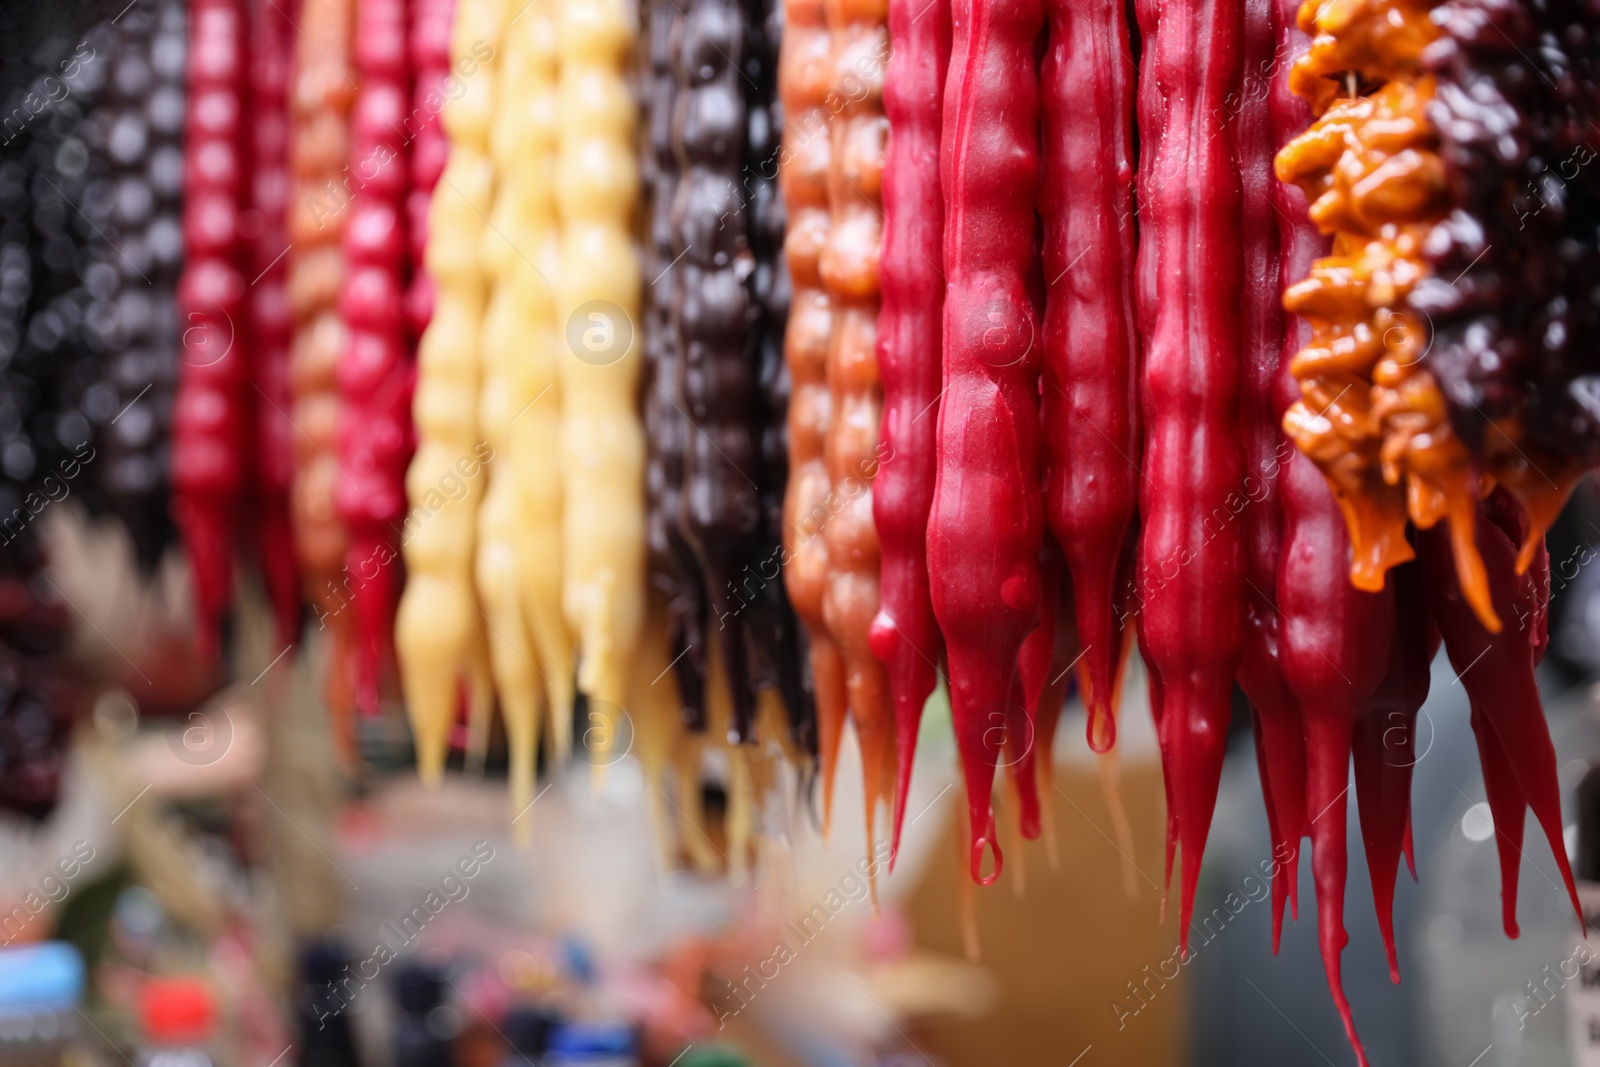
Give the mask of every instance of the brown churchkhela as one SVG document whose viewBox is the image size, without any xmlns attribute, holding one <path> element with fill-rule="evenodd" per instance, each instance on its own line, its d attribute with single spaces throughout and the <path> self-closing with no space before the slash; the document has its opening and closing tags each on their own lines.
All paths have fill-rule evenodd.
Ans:
<svg viewBox="0 0 1600 1067">
<path fill-rule="evenodd" d="M 786 707 L 791 732 L 804 747 L 812 714 L 799 658 L 798 626 L 778 574 L 783 554 L 778 542 L 788 457 L 780 423 L 788 402 L 780 339 L 788 302 L 787 275 L 774 269 L 782 241 L 782 209 L 776 198 L 776 132 L 773 116 L 777 28 L 761 8 L 707 1 L 652 13 L 650 28 L 652 94 L 644 164 L 653 199 L 649 227 L 652 286 L 647 307 L 647 351 L 652 379 L 644 403 L 652 450 L 647 476 L 652 579 L 668 600 L 670 630 L 686 721 L 697 729 L 705 723 L 709 642 L 717 642 L 732 704 L 734 739 L 753 741 L 757 689 L 774 688 Z"/>
<path fill-rule="evenodd" d="M 754 360 L 759 392 L 753 415 L 759 450 L 758 480 L 762 514 L 755 552 L 740 575 L 738 594 L 748 613 L 746 623 L 758 685 L 775 690 L 785 706 L 791 740 L 800 751 L 816 753 L 815 709 L 803 661 L 803 635 L 779 573 L 783 557 L 783 504 L 788 472 L 787 416 L 790 380 L 782 353 L 790 298 L 789 276 L 783 261 L 785 214 L 777 183 L 779 139 L 783 113 L 777 94 L 777 63 L 783 25 L 781 0 L 747 0 L 744 89 L 747 133 L 741 181 L 754 266 L 749 282 L 754 307 L 747 359 Z"/>
<path fill-rule="evenodd" d="M 671 47 L 677 89 L 669 134 L 670 150 L 681 165 L 669 217 L 674 265 L 664 283 L 671 282 L 670 341 L 677 344 L 678 397 L 689 420 L 677 524 L 695 553 L 717 623 L 706 636 L 719 644 L 733 706 L 732 730 L 738 741 L 752 740 L 755 700 L 736 585 L 746 560 L 754 555 L 762 518 L 757 472 L 756 369 L 745 344 L 754 313 L 748 282 L 756 267 L 747 236 L 748 209 L 739 181 L 746 125 L 741 63 L 746 34 L 738 0 L 693 0 L 672 26 Z"/>
<path fill-rule="evenodd" d="M 673 206 L 680 168 L 670 142 L 677 82 L 672 62 L 675 23 L 683 17 L 669 0 L 655 0 L 649 5 L 646 30 L 649 93 L 642 160 L 642 179 L 649 201 L 645 247 L 645 276 L 652 281 L 645 293 L 645 356 L 644 421 L 649 447 L 646 469 L 648 574 L 652 586 L 666 600 L 668 652 L 678 687 L 680 705 L 687 726 L 700 731 L 705 727 L 706 646 L 706 594 L 698 563 L 677 522 L 683 479 L 685 439 L 689 422 L 679 399 L 680 347 L 672 331 Z"/>
</svg>

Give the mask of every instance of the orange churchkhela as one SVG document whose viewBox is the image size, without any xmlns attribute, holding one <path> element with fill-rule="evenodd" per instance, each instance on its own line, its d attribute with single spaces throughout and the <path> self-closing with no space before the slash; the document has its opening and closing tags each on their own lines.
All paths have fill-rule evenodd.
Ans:
<svg viewBox="0 0 1600 1067">
<path fill-rule="evenodd" d="M 872 481 L 876 475 L 883 392 L 876 356 L 880 256 L 883 236 L 882 181 L 888 125 L 881 96 L 888 49 L 887 10 L 885 0 L 827 0 L 825 16 L 831 39 L 831 99 L 842 104 L 829 129 L 832 140 L 827 185 L 832 224 L 819 261 L 821 283 L 833 300 L 834 320 L 826 370 L 833 410 L 824 449 L 835 507 L 822 532 L 828 545 L 829 573 L 822 604 L 824 617 L 843 654 L 848 704 L 861 747 L 869 849 L 879 802 L 893 803 L 894 725 L 886 671 L 869 646 L 869 631 L 879 605 L 879 541 L 873 518 Z"/>
<path fill-rule="evenodd" d="M 309 599 L 321 627 L 330 630 L 332 664 L 346 664 L 353 619 L 340 586 L 348 541 L 336 503 L 339 401 L 337 374 L 345 332 L 336 306 L 345 273 L 340 241 L 349 215 L 347 176 L 350 112 L 357 95 L 350 50 L 355 13 L 353 0 L 307 0 L 302 7 L 290 94 L 292 133 L 289 151 L 293 188 L 288 207 L 288 296 L 295 325 L 290 367 L 296 452 L 290 503 L 297 552 Z M 339 724 L 334 734 L 347 758 L 353 751 L 351 679 L 337 667 L 328 673 L 326 690 L 331 713 Z"/>
<path fill-rule="evenodd" d="M 825 105 L 831 88 L 831 43 L 820 0 L 784 0 L 784 32 L 778 62 L 778 89 L 785 118 L 778 179 L 787 214 L 784 254 L 793 289 L 783 349 L 792 384 L 788 416 L 789 477 L 784 506 L 784 580 L 792 603 L 808 634 L 815 693 L 825 828 L 831 821 L 833 775 L 848 701 L 843 653 L 823 614 L 829 574 L 829 544 L 824 532 L 835 503 L 823 448 L 834 413 L 826 372 L 835 314 L 834 302 L 819 276 L 819 262 L 832 227 L 828 188 L 831 151 L 830 112 Z"/>
</svg>

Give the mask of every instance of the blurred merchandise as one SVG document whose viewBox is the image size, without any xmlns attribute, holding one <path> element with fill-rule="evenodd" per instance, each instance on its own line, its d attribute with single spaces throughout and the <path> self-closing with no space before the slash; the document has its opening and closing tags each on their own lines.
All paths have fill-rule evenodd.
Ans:
<svg viewBox="0 0 1600 1067">
<path fill-rule="evenodd" d="M 301 981 L 295 1000 L 298 1025 L 297 1031 L 299 1067 L 359 1067 L 349 1012 L 357 1010 L 339 997 L 337 984 L 348 972 L 348 953 L 334 941 L 319 940 L 307 945 L 302 956 Z"/>
<path fill-rule="evenodd" d="M 398 965 L 393 984 L 398 1013 L 395 1023 L 393 1043 L 395 1067 L 451 1067 L 451 1045 L 460 1031 L 459 1015 L 445 1000 L 446 979 L 441 971 L 424 963 L 411 962 Z"/>
<path fill-rule="evenodd" d="M 10 1067 L 55 1067 L 80 1028 L 79 1002 L 84 993 L 85 975 L 83 959 L 74 947 L 60 942 L 47 942 L 32 946 L 0 948 L 0 1063 Z"/>
<path fill-rule="evenodd" d="M 215 1062 L 207 1049 L 213 1040 L 216 1021 L 216 1003 L 207 985 L 198 978 L 151 978 L 144 986 L 140 995 L 140 1023 L 143 1035 L 142 1049 L 137 1061 L 140 1067 L 212 1067 Z"/>
<path fill-rule="evenodd" d="M 568 1023 L 557 1026 L 551 1033 L 545 1062 L 548 1067 L 638 1067 L 640 1062 L 636 1055 L 636 1038 L 629 1027 L 617 1023 Z"/>
</svg>

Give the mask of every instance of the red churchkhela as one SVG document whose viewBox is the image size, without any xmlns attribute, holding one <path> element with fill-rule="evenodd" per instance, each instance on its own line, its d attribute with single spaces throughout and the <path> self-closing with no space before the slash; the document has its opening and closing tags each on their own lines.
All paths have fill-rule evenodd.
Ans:
<svg viewBox="0 0 1600 1067">
<path fill-rule="evenodd" d="M 1043 180 L 1039 192 L 1047 298 L 1043 325 L 1041 406 L 1045 433 L 1045 515 L 1070 571 L 1075 593 L 1076 627 L 1084 646 L 1082 676 L 1090 746 L 1104 752 L 1114 743 L 1117 679 L 1129 635 L 1113 601 L 1139 496 L 1138 358 L 1133 283 L 1135 260 L 1132 158 L 1134 83 L 1125 10 L 1120 0 L 1049 0 L 1050 41 L 1041 70 Z"/>
<path fill-rule="evenodd" d="M 250 324 L 254 345 L 248 405 L 253 406 L 255 442 L 248 452 L 251 461 L 253 537 L 266 588 L 273 608 L 278 642 L 284 648 L 298 643 L 303 615 L 301 579 L 294 549 L 289 500 L 294 474 L 295 429 L 289 415 L 293 402 L 290 380 L 290 351 L 294 328 L 287 292 L 288 242 L 285 222 L 291 182 L 288 165 L 290 122 L 288 108 L 295 31 L 292 11 L 262 0 L 254 5 L 254 33 L 251 45 L 252 205 L 257 231 L 251 242 Z"/>
<path fill-rule="evenodd" d="M 934 687 L 943 645 L 931 601 L 927 561 L 927 530 L 936 477 L 935 456 L 942 379 L 944 206 L 939 183 L 927 179 L 938 169 L 945 75 L 951 50 L 949 0 L 889 0 L 889 30 L 893 50 L 885 76 L 883 99 L 890 126 L 883 177 L 885 227 L 880 263 L 881 304 L 878 321 L 878 364 L 883 384 L 882 455 L 874 481 L 873 514 L 880 541 L 880 607 L 869 634 L 872 651 L 887 666 L 895 715 L 896 780 L 891 857 L 897 855 L 923 707 Z"/>
<path fill-rule="evenodd" d="M 1239 356 L 1244 340 L 1241 318 L 1240 181 L 1232 130 L 1210 121 L 1239 83 L 1239 0 L 1136 0 L 1136 12 L 1144 43 L 1138 100 L 1142 158 L 1138 183 L 1142 226 L 1136 286 L 1144 348 L 1143 389 L 1145 444 L 1139 579 L 1139 639 L 1152 678 L 1151 693 L 1169 800 L 1168 878 L 1175 834 L 1183 849 L 1179 942 L 1186 951 L 1192 904 L 1221 774 L 1232 688 L 1241 655 L 1244 582 L 1242 532 L 1237 521 L 1222 521 L 1245 473 L 1235 428 L 1240 390 Z"/>
<path fill-rule="evenodd" d="M 232 602 L 233 536 L 245 484 L 243 438 L 249 370 L 245 279 L 241 270 L 245 249 L 239 227 L 250 168 L 245 125 L 248 68 L 245 51 L 247 19 L 240 0 L 195 0 L 190 11 L 189 90 L 185 145 L 185 204 L 183 226 L 187 260 L 177 288 L 182 338 L 178 387 L 173 413 L 173 513 L 189 558 L 195 597 L 198 652 L 205 662 L 217 659 L 220 625 Z"/>
<path fill-rule="evenodd" d="M 947 213 L 944 252 L 946 274 L 944 388 L 938 424 L 937 478 L 928 531 L 928 555 L 934 610 L 946 641 L 953 723 L 966 780 L 971 874 L 988 885 L 999 876 L 1003 860 L 996 841 L 990 797 L 1019 649 L 1038 621 L 1042 593 L 1038 559 L 1044 529 L 1039 486 L 1038 325 L 1032 288 L 1038 273 L 1034 207 L 1038 178 L 1038 84 L 1017 71 L 1031 71 L 1044 12 L 1040 0 L 957 0 L 954 6 L 952 54 L 944 100 L 939 172 Z M 995 848 L 994 870 L 985 880 L 980 873 L 985 844 Z"/>
<path fill-rule="evenodd" d="M 432 194 L 447 161 L 448 141 L 439 118 L 445 99 L 445 83 L 450 74 L 449 42 L 454 10 L 454 0 L 415 0 L 409 40 L 410 64 L 414 75 L 413 106 L 405 128 L 412 136 L 409 161 L 410 184 L 405 201 L 405 228 L 409 250 L 410 282 L 404 298 L 410 352 L 414 354 L 415 345 L 432 317 L 434 294 L 432 279 L 423 268 L 427 236 L 427 217 Z M 408 446 L 414 448 L 414 432 Z"/>
<path fill-rule="evenodd" d="M 1444 523 L 1416 535 L 1416 550 L 1429 605 L 1448 655 L 1472 703 L 1472 724 L 1477 738 L 1502 866 L 1503 919 L 1508 936 L 1517 937 L 1515 910 L 1524 811 L 1530 807 L 1547 838 L 1581 922 L 1581 911 L 1563 840 L 1555 754 L 1533 673 L 1547 641 L 1548 556 L 1537 550 L 1528 572 L 1518 575 L 1515 564 L 1525 522 L 1518 506 L 1502 488 L 1478 504 L 1474 538 L 1487 575 L 1491 603 L 1502 624 L 1499 634 L 1487 632 L 1461 589 Z"/>
<path fill-rule="evenodd" d="M 1441 642 L 1428 610 L 1418 566 L 1412 561 L 1390 571 L 1397 608 L 1387 672 L 1357 723 L 1353 739 L 1353 756 L 1360 823 L 1379 928 L 1385 945 L 1392 981 L 1400 981 L 1393 929 L 1393 900 L 1400 856 L 1408 841 L 1412 767 L 1424 753 L 1417 750 L 1417 714 L 1429 692 L 1431 663 Z"/>
<path fill-rule="evenodd" d="M 335 500 L 349 533 L 345 570 L 354 608 L 354 663 L 334 666 L 351 674 L 357 707 L 370 714 L 376 710 L 385 669 L 393 660 L 392 634 L 400 587 L 399 527 L 406 510 L 404 477 L 411 450 L 410 406 L 415 377 L 403 311 L 408 269 L 404 217 L 409 180 L 406 126 L 411 111 L 405 0 L 360 0 L 357 13 L 356 58 L 361 83 L 353 115 L 349 171 L 358 184 L 344 236 L 346 272 L 338 310 L 347 332 L 338 374 L 341 404 L 339 438 L 341 475 Z"/>
<path fill-rule="evenodd" d="M 1273 0 L 1245 0 L 1245 77 L 1254 90 L 1245 92 L 1236 114 L 1228 111 L 1212 116 L 1210 124 L 1230 123 L 1238 135 L 1242 182 L 1246 352 L 1240 414 L 1247 469 L 1242 489 L 1249 502 L 1241 514 L 1247 547 L 1244 646 L 1237 680 L 1251 702 L 1258 765 L 1277 870 L 1272 886 L 1272 948 L 1277 953 L 1286 902 L 1298 917 L 1298 851 L 1306 832 L 1304 736 L 1299 709 L 1283 673 L 1280 657 L 1281 618 L 1276 601 L 1277 574 L 1282 546 L 1282 472 L 1293 446 L 1281 430 L 1282 409 L 1293 399 L 1282 394 L 1280 364 L 1298 350 L 1304 328 L 1297 320 L 1288 324 L 1279 297 L 1284 269 L 1302 270 L 1323 243 L 1305 216 L 1303 202 L 1273 211 L 1285 193 L 1301 194 L 1277 181 L 1271 165 L 1277 145 L 1300 127 L 1305 105 L 1290 93 L 1286 84 L 1287 64 L 1275 70 L 1274 57 L 1304 42 L 1291 17 L 1286 24 L 1274 20 Z M 1263 92 L 1258 80 L 1270 79 Z"/>
<path fill-rule="evenodd" d="M 1298 701 L 1304 724 L 1306 757 L 1306 803 L 1318 908 L 1319 943 L 1333 998 L 1360 1064 L 1367 1064 L 1341 983 L 1340 955 L 1347 939 L 1342 920 L 1347 865 L 1346 812 L 1353 732 L 1387 672 L 1395 622 L 1393 584 L 1376 594 L 1359 591 L 1347 580 L 1351 549 L 1342 515 L 1324 479 L 1311 461 L 1297 452 L 1290 459 L 1282 483 L 1284 531 L 1277 586 L 1278 609 L 1282 612 L 1281 655 L 1283 674 Z"/>
</svg>

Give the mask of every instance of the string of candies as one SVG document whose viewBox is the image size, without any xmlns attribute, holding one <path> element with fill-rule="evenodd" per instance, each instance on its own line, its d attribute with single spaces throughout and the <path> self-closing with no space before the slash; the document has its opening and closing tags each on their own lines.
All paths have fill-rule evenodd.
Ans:
<svg viewBox="0 0 1600 1067">
<path fill-rule="evenodd" d="M 293 185 L 289 206 L 288 299 L 295 326 L 290 365 L 293 406 L 289 412 L 295 435 L 295 467 L 290 500 L 296 551 L 303 577 L 305 597 L 317 617 L 317 632 L 328 631 L 330 664 L 347 664 L 351 625 L 341 578 L 348 539 L 335 508 L 338 409 L 337 370 L 343 346 L 343 326 L 336 306 L 344 275 L 341 238 L 349 217 L 349 116 L 356 92 L 350 61 L 354 14 L 353 0 L 303 0 L 292 76 L 290 166 Z M 347 673 L 337 669 L 326 672 L 326 694 L 340 756 L 348 762 L 355 751 L 351 693 Z"/>
<path fill-rule="evenodd" d="M 173 1 L 134 9 L 116 22 L 108 53 L 96 60 L 107 65 L 107 121 L 103 148 L 112 197 L 94 277 L 105 276 L 105 285 L 91 286 L 109 314 L 94 322 L 105 348 L 102 379 L 111 393 L 110 416 L 98 423 L 95 446 L 99 459 L 96 481 L 109 509 L 130 532 L 139 568 L 149 574 L 176 537 L 170 511 L 170 428 L 180 331 L 175 309 L 175 288 L 182 263 L 183 145 L 185 118 L 186 20 L 183 4 Z"/>
<path fill-rule="evenodd" d="M 233 539 L 245 484 L 243 431 L 251 338 L 245 332 L 246 281 L 241 269 L 245 252 L 240 226 L 250 169 L 245 110 L 248 99 L 247 17 L 239 0 L 198 0 L 191 5 L 188 62 L 188 112 L 185 144 L 184 265 L 177 293 L 182 336 L 177 394 L 173 410 L 173 512 L 189 559 L 195 599 L 198 652 L 205 662 L 217 656 L 219 630 L 232 600 Z"/>
<path fill-rule="evenodd" d="M 354 52 L 361 85 L 352 116 L 348 167 L 361 183 L 349 205 L 343 240 L 345 271 L 338 305 L 345 339 L 337 375 L 339 399 L 337 510 L 348 536 L 343 567 L 355 632 L 350 659 L 331 666 L 351 679 L 357 708 L 368 715 L 376 711 L 382 679 L 393 659 L 392 628 L 400 589 L 399 528 L 406 511 L 404 476 L 411 449 L 410 405 L 414 374 L 403 311 L 409 265 L 405 235 L 405 206 L 410 176 L 408 162 L 410 80 L 406 12 L 404 0 L 358 0 Z"/>
<path fill-rule="evenodd" d="M 563 607 L 579 653 L 578 687 L 588 698 L 589 738 L 603 752 L 617 739 L 621 712 L 628 699 L 630 657 L 645 618 L 644 436 L 634 408 L 642 355 L 634 334 L 641 294 L 640 264 L 632 241 L 632 218 L 638 191 L 638 169 L 634 157 L 635 109 L 623 69 L 635 36 L 631 21 L 619 0 L 565 0 L 557 18 L 558 81 L 556 195 L 560 233 L 560 272 L 556 280 L 556 322 L 564 337 L 559 366 L 562 411 L 561 450 L 563 485 Z"/>
<path fill-rule="evenodd" d="M 494 192 L 494 166 L 488 152 L 498 73 L 496 61 L 507 16 L 504 0 L 459 0 L 450 44 L 453 63 L 461 77 L 462 93 L 446 101 L 442 114 L 450 151 L 429 209 L 426 265 L 436 287 L 433 315 L 419 343 L 413 413 L 418 447 L 407 473 L 408 531 L 403 546 L 408 578 L 397 616 L 395 637 L 421 777 L 431 784 L 441 777 L 460 684 L 465 682 L 471 724 L 486 725 L 493 692 L 482 624 L 473 582 L 473 558 L 485 466 L 495 458 L 491 447 L 481 440 L 477 414 L 481 383 L 482 328 L 489 287 L 480 260 L 480 246 Z"/>
</svg>

